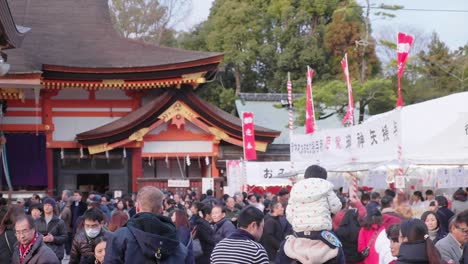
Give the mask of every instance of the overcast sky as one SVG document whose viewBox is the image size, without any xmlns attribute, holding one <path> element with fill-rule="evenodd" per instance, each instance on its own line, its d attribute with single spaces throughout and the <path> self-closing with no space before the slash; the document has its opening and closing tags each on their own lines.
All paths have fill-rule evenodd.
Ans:
<svg viewBox="0 0 468 264">
<path fill-rule="evenodd" d="M 384 2 L 389 5 L 394 4 L 403 5 L 405 9 L 440 10 L 438 11 L 429 11 L 401 10 L 396 12 L 397 17 L 389 20 L 373 19 L 372 23 L 374 32 L 378 35 L 382 30 L 395 32 L 395 36 L 398 31 L 404 32 L 408 27 L 429 34 L 434 31 L 438 33 L 439 37 L 452 49 L 454 49 L 468 43 L 468 0 L 384 0 L 372 0 L 369 2 L 377 4 Z M 183 21 L 177 28 L 186 30 L 190 28 L 194 25 L 206 20 L 213 0 L 192 0 L 192 11 L 185 21 Z M 443 11 L 444 10 L 455 10 L 464 12 L 459 12 Z M 362 0 L 358 0 L 358 2 L 365 2 Z"/>
</svg>

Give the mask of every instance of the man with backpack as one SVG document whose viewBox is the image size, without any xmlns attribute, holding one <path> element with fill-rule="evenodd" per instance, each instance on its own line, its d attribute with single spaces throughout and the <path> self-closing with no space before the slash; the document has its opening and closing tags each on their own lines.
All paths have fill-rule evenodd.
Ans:
<svg viewBox="0 0 468 264">
<path fill-rule="evenodd" d="M 104 263 L 188 263 L 188 249 L 177 239 L 176 232 L 176 228 L 171 219 L 160 214 L 164 195 L 158 188 L 151 186 L 145 186 L 139 190 L 136 200 L 136 210 L 137 214 L 128 221 L 126 225 L 116 231 L 111 239 L 107 242 L 106 253 Z"/>
</svg>

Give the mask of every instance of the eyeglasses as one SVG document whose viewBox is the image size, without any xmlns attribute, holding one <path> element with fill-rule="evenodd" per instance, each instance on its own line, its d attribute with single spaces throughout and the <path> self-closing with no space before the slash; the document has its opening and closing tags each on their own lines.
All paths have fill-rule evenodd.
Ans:
<svg viewBox="0 0 468 264">
<path fill-rule="evenodd" d="M 461 232 L 465 234 L 466 235 L 468 235 L 468 229 L 464 229 L 458 226 L 455 226 L 456 228 L 457 229 Z"/>
<path fill-rule="evenodd" d="M 23 230 L 15 231 L 15 235 L 18 236 L 27 234 L 33 229 L 25 229 Z"/>
</svg>

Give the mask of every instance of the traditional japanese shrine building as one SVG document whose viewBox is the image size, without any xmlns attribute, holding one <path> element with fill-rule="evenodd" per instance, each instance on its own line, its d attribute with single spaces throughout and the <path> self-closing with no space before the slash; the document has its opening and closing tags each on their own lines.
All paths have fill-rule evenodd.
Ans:
<svg viewBox="0 0 468 264">
<path fill-rule="evenodd" d="M 11 2 L 10 8 L 15 23 L 32 29 L 24 38 L 21 48 L 1 51 L 8 55 L 9 72 L 0 78 L 0 99 L 7 100 L 8 107 L 0 126 L 7 139 L 7 165 L 13 188 L 47 188 L 48 193 L 57 193 L 64 189 L 99 190 L 120 190 L 124 192 L 135 191 L 143 185 L 154 185 L 162 188 L 191 186 L 201 191 L 201 178 L 212 176 L 215 180 L 215 192 L 222 193 L 223 179 L 223 147 L 242 154 L 242 128 L 240 119 L 225 112 L 198 97 L 196 91 L 208 80 L 214 78 L 223 55 L 219 53 L 201 52 L 154 46 L 120 37 L 112 27 L 107 0 L 16 0 Z M 270 144 L 281 132 L 257 126 L 255 131 L 257 151 L 266 151 Z M 178 179 L 172 183 L 168 185 L 168 179 Z M 2 14 L 1 26 L 6 27 Z M 5 177 L 1 182 L 5 189 Z"/>
</svg>

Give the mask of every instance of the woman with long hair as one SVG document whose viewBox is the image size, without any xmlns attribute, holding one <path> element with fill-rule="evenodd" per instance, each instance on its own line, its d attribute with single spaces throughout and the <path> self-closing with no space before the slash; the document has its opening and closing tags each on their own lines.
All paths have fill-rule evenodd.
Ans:
<svg viewBox="0 0 468 264">
<path fill-rule="evenodd" d="M 427 211 L 422 214 L 421 219 L 426 225 L 428 229 L 428 233 L 429 237 L 433 242 L 435 244 L 441 239 L 445 237 L 447 235 L 447 231 L 442 228 L 440 222 L 438 215 L 434 212 L 430 211 Z"/>
<path fill-rule="evenodd" d="M 361 252 L 365 258 L 364 257 L 363 263 L 368 264 L 374 264 L 379 262 L 379 251 L 375 247 L 375 243 L 378 236 L 380 232 L 384 231 L 385 228 L 382 224 L 383 220 L 381 212 L 377 208 L 373 208 L 367 212 L 367 214 L 363 221 L 362 226 L 359 232 L 358 239 L 358 252 Z"/>
<path fill-rule="evenodd" d="M 401 244 L 400 247 L 396 264 L 422 263 L 435 264 L 443 264 L 440 254 L 429 237 L 427 226 L 421 219 L 409 219 L 409 220 L 405 220 L 400 223 L 400 236 L 399 240 Z"/>
<path fill-rule="evenodd" d="M 188 219 L 185 210 L 178 209 L 174 209 L 171 213 L 170 217 L 176 227 L 176 232 L 178 240 L 182 243 L 188 247 L 188 255 L 189 263 L 194 263 L 194 259 L 192 247 L 192 240 L 190 227 Z"/>
<path fill-rule="evenodd" d="M 117 210 L 112 214 L 108 227 L 109 231 L 113 232 L 124 225 L 129 219 L 129 217 L 127 213 L 121 210 Z"/>
<path fill-rule="evenodd" d="M 104 263 L 104 258 L 106 253 L 105 248 L 106 250 L 107 240 L 106 236 L 102 236 L 98 238 L 97 238 L 94 243 L 95 243 L 94 250 L 94 256 L 95 260 L 94 263 L 96 264 L 100 264 Z"/>
<path fill-rule="evenodd" d="M 15 234 L 14 227 L 15 222 L 18 217 L 24 215 L 24 210 L 22 206 L 15 205 L 11 205 L 3 218 L 0 223 L 0 264 L 10 264 L 11 262 L 12 255 L 14 251 L 14 246 L 17 241 Z"/>
</svg>

